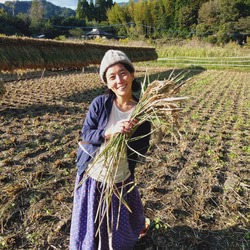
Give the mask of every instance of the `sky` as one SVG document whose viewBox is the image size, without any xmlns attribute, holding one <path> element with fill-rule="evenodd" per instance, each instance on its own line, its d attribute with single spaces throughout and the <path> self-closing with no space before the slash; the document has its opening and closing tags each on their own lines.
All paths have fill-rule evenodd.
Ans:
<svg viewBox="0 0 250 250">
<path fill-rule="evenodd" d="M 75 10 L 76 10 L 77 6 L 78 0 L 47 0 L 47 1 L 52 3 L 57 6 L 63 7 L 67 7 L 72 9 Z M 117 2 L 118 3 L 122 2 L 126 2 L 129 0 L 113 0 L 113 2 Z M 5 0 L 0 0 L 0 3 L 4 3 L 7 1 Z M 18 0 L 21 1 L 23 0 Z M 28 1 L 30 0 L 26 0 Z"/>
</svg>

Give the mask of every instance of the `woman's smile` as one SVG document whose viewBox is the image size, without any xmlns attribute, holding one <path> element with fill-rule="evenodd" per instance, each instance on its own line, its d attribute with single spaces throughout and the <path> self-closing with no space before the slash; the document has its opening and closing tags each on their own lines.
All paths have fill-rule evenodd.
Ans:
<svg viewBox="0 0 250 250">
<path fill-rule="evenodd" d="M 123 90 L 129 85 L 125 84 L 123 85 L 117 86 L 117 89 L 122 90 Z"/>
</svg>

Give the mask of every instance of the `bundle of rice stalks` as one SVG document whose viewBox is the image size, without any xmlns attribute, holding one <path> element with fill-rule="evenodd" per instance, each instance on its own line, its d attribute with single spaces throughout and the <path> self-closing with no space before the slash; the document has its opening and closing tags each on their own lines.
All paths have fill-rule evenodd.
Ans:
<svg viewBox="0 0 250 250">
<path fill-rule="evenodd" d="M 91 164 L 85 174 L 84 180 L 88 179 L 88 174 L 94 164 L 101 162 L 103 166 L 106 166 L 105 171 L 105 177 L 102 185 L 101 196 L 98 211 L 96 215 L 96 221 L 98 217 L 100 224 L 106 216 L 110 222 L 107 229 L 111 238 L 112 238 L 112 231 L 114 228 L 118 229 L 120 214 L 118 217 L 116 226 L 112 225 L 113 218 L 108 217 L 113 214 L 112 209 L 112 196 L 115 195 L 119 200 L 119 211 L 122 203 L 131 212 L 132 212 L 123 197 L 135 187 L 135 183 L 130 183 L 126 185 L 132 185 L 132 186 L 127 193 L 124 193 L 124 183 L 118 188 L 115 182 L 115 180 L 119 163 L 126 153 L 127 147 L 139 155 L 141 154 L 129 147 L 129 142 L 140 139 L 132 136 L 138 126 L 147 121 L 151 122 L 152 132 L 164 126 L 164 127 L 169 126 L 175 127 L 178 132 L 179 122 L 179 113 L 182 109 L 180 106 L 180 102 L 188 98 L 186 97 L 176 97 L 181 87 L 185 83 L 190 79 L 184 81 L 176 86 L 175 81 L 180 75 L 172 78 L 173 71 L 168 80 L 160 81 L 155 81 L 151 83 L 146 87 L 146 77 L 142 86 L 142 90 L 140 100 L 136 106 L 135 110 L 131 117 L 131 120 L 136 119 L 138 120 L 137 125 L 133 128 L 129 134 L 123 134 L 119 133 L 114 135 L 107 143 L 104 149 Z M 112 249 L 111 239 L 110 240 L 110 249 Z M 101 169 L 99 174 L 102 174 L 103 169 Z M 80 147 L 84 150 L 80 142 Z M 79 187 L 82 183 L 80 181 Z"/>
</svg>

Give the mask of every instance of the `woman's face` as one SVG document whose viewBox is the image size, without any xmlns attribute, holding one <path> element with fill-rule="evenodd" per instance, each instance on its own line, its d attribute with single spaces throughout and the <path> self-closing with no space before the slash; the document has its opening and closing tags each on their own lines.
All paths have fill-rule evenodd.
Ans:
<svg viewBox="0 0 250 250">
<path fill-rule="evenodd" d="M 109 89 L 110 89 L 114 92 L 117 97 L 119 96 L 124 97 L 129 96 L 129 98 L 132 94 L 132 83 L 134 79 L 134 72 L 130 73 L 125 67 L 123 64 L 119 63 L 116 64 L 108 68 L 106 72 L 107 85 Z"/>
</svg>

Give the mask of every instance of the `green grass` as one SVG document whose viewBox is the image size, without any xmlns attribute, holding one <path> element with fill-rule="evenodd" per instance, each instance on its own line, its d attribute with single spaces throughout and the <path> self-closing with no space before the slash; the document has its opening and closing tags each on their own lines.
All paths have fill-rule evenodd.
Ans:
<svg viewBox="0 0 250 250">
<path fill-rule="evenodd" d="M 142 65 L 146 67 L 148 66 L 149 67 L 153 66 L 158 67 L 167 67 L 171 68 L 188 69 L 192 68 L 190 69 L 204 70 L 208 69 L 213 70 L 211 69 L 218 70 L 226 70 L 242 72 L 248 72 L 250 69 L 250 67 L 244 67 L 236 66 L 238 67 L 229 66 L 211 65 L 190 65 L 180 64 L 176 65 L 169 63 L 165 61 L 151 61 L 149 62 L 137 63 L 134 65 Z"/>
<path fill-rule="evenodd" d="M 245 46 L 238 45 L 233 42 L 217 46 L 212 44 L 206 43 L 196 40 L 191 40 L 174 40 L 163 42 L 164 41 L 159 41 L 155 43 L 156 50 L 159 58 L 164 58 L 177 59 L 175 60 L 161 60 L 146 62 L 142 62 L 138 64 L 147 66 L 170 67 L 187 68 L 200 69 L 213 69 L 222 70 L 224 69 L 236 71 L 248 71 L 250 68 L 250 62 L 249 64 L 250 56 L 250 47 L 245 45 Z M 229 64 L 238 65 L 249 65 L 247 66 L 233 66 Z M 234 57 L 245 57 L 240 59 Z M 214 65 L 207 65 L 209 64 L 216 64 Z M 202 62 L 195 61 L 198 60 Z"/>
<path fill-rule="evenodd" d="M 224 46 L 219 46 L 197 42 L 193 41 L 194 42 L 188 42 L 181 44 L 176 45 L 172 44 L 167 44 L 157 47 L 158 55 L 160 57 L 176 57 L 180 56 L 193 57 L 243 57 L 250 56 L 250 50 L 247 46 L 243 46 L 237 45 L 234 43 L 230 43 Z"/>
</svg>

